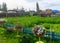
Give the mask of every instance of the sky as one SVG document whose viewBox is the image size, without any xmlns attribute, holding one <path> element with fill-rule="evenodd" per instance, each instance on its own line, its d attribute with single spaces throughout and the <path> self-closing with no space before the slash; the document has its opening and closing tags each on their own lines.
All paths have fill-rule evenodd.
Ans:
<svg viewBox="0 0 60 43">
<path fill-rule="evenodd" d="M 25 10 L 36 10 L 36 2 L 40 3 L 39 4 L 39 8 L 42 10 L 48 9 L 59 10 L 60 10 L 60 0 L 0 0 L 0 4 L 3 4 L 1 3 L 6 2 L 8 9 L 16 9 L 18 7 L 20 10 L 23 6 Z"/>
</svg>

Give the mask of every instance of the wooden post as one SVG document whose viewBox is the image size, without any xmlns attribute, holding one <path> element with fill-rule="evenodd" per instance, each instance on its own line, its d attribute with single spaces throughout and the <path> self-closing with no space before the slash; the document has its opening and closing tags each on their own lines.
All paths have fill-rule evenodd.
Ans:
<svg viewBox="0 0 60 43">
<path fill-rule="evenodd" d="M 52 30 L 53 34 L 53 39 L 54 37 L 54 30 Z M 53 42 L 54 43 L 54 40 L 52 40 Z"/>
</svg>

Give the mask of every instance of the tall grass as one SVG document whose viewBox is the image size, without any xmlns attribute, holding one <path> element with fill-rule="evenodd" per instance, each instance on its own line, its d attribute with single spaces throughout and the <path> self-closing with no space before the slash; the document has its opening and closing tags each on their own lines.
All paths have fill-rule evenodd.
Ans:
<svg viewBox="0 0 60 43">
<path fill-rule="evenodd" d="M 28 17 L 30 16 L 25 16 L 27 17 L 13 17 L 9 18 L 11 17 L 7 18 L 6 18 L 9 23 L 17 24 L 16 23 L 16 22 L 20 22 L 21 25 L 28 26 L 33 26 L 35 24 L 47 23 L 54 24 L 60 24 L 60 18 L 58 17 L 46 17 L 34 16 Z"/>
<path fill-rule="evenodd" d="M 50 29 L 50 25 L 51 25 L 52 30 L 54 30 L 55 32 L 59 32 L 60 33 L 60 18 L 59 17 L 40 17 L 40 16 L 31 16 L 30 18 L 29 16 L 25 16 L 25 17 L 8 17 L 8 18 L 5 18 L 7 20 L 8 23 L 11 23 L 15 25 L 17 24 L 17 22 L 20 22 L 20 25 L 22 25 L 22 26 L 33 27 L 35 24 L 38 24 L 44 26 L 48 30 Z M 0 28 L 0 41 L 1 41 L 1 43 L 19 43 L 20 40 L 21 40 L 21 38 L 17 38 L 15 36 L 18 35 L 15 32 L 9 35 L 9 34 L 5 34 L 6 30 L 2 28 Z M 28 37 L 30 37 L 29 40 L 36 42 L 35 41 L 38 41 L 38 38 L 37 37 L 31 37 L 31 36 L 28 36 Z M 47 43 L 47 40 L 45 38 L 41 38 L 43 42 L 44 41 L 45 43 Z M 8 37 L 5 37 L 4 35 L 8 35 Z M 60 41 L 59 42 L 54 42 L 54 43 L 60 43 Z M 20 36 L 23 36 L 24 34 L 20 35 Z M 5 38 L 5 42 L 3 40 L 4 40 L 4 38 Z M 11 37 L 9 38 L 9 37 Z M 26 35 L 27 36 L 27 35 Z M 8 39 L 7 39 L 8 38 Z M 49 41 L 48 41 L 49 42 Z M 32 43 L 32 42 L 31 43 Z"/>
<path fill-rule="evenodd" d="M 20 22 L 20 25 L 29 27 L 33 27 L 35 24 L 44 25 L 42 26 L 46 27 L 46 29 L 50 29 L 50 25 L 52 25 L 52 29 L 53 29 L 58 32 L 60 31 L 60 17 L 46 17 L 34 16 L 29 17 L 31 16 L 26 16 L 22 17 L 14 17 L 4 18 L 7 19 L 8 22 L 11 23 L 15 24 L 16 26 L 16 22 Z"/>
</svg>

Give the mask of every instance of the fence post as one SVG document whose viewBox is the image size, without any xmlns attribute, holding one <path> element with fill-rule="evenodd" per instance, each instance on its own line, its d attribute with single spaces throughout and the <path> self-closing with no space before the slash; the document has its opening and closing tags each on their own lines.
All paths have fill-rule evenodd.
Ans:
<svg viewBox="0 0 60 43">
<path fill-rule="evenodd" d="M 51 23 L 50 25 L 50 43 L 52 43 L 52 34 L 51 27 Z"/>
</svg>

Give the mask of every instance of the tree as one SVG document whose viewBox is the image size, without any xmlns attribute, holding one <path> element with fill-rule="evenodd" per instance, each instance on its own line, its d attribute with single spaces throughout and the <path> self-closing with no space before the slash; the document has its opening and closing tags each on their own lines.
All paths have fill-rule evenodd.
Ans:
<svg viewBox="0 0 60 43">
<path fill-rule="evenodd" d="M 2 6 L 2 10 L 7 12 L 7 7 L 6 3 L 3 3 Z"/>
<path fill-rule="evenodd" d="M 1 9 L 1 4 L 0 6 L 0 11 Z"/>
<path fill-rule="evenodd" d="M 39 10 L 39 5 L 37 1 L 36 6 L 37 13 Z"/>
</svg>

